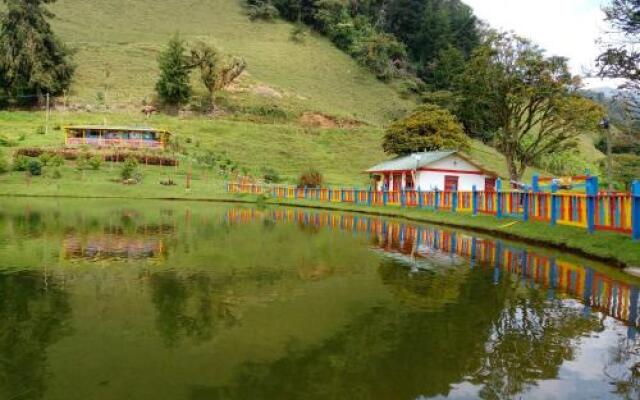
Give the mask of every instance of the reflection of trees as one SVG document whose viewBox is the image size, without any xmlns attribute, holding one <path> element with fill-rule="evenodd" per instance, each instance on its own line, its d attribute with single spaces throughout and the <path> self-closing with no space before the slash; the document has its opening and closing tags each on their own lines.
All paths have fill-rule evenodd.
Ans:
<svg viewBox="0 0 640 400">
<path fill-rule="evenodd" d="M 156 322 L 157 328 L 168 346 L 175 346 L 179 344 L 183 336 L 201 342 L 212 339 L 216 322 L 223 322 L 228 326 L 239 322 L 235 310 L 235 302 L 232 294 L 221 293 L 220 284 L 216 284 L 211 276 L 203 273 L 185 276 L 181 276 L 175 272 L 163 272 L 151 275 L 150 282 L 152 293 L 152 300 L 157 311 Z"/>
<path fill-rule="evenodd" d="M 416 280 L 405 269 L 403 275 L 387 277 L 393 268 L 400 269 L 397 264 L 386 260 L 380 269 L 388 285 L 399 287 L 393 289 L 395 293 L 410 293 L 412 301 L 375 306 L 365 313 L 357 316 L 338 333 L 314 347 L 302 348 L 295 343 L 291 344 L 283 357 L 274 362 L 264 363 L 245 363 L 237 373 L 234 385 L 224 388 L 194 388 L 193 399 L 206 394 L 212 398 L 289 398 L 321 399 L 330 398 L 368 399 L 412 399 L 422 395 L 428 396 L 445 395 L 450 392 L 450 385 L 461 380 L 467 375 L 479 369 L 490 326 L 499 314 L 501 303 L 498 292 L 491 290 L 492 282 L 480 274 L 456 274 L 446 275 L 450 283 L 456 286 L 457 296 L 450 296 L 445 308 L 434 298 L 442 295 L 434 281 L 440 279 L 439 275 L 428 274 Z M 425 308 L 430 303 L 439 307 Z"/>
<path fill-rule="evenodd" d="M 492 328 L 490 338 L 486 345 L 487 349 L 482 368 L 475 376 L 474 381 L 485 385 L 480 393 L 481 398 L 490 399 L 510 398 L 524 391 L 538 380 L 557 378 L 560 367 L 565 360 L 571 360 L 574 356 L 575 340 L 589 332 L 603 330 L 602 324 L 595 316 L 585 317 L 581 308 L 569 306 L 560 300 L 549 300 L 545 298 L 542 291 L 525 288 L 524 292 L 517 290 L 511 290 L 499 318 Z M 511 285 L 510 281 L 506 280 L 503 284 Z"/>
<path fill-rule="evenodd" d="M 39 274 L 0 274 L 0 399 L 41 399 L 46 391 L 47 348 L 61 338 L 65 333 L 65 323 L 71 312 L 67 293 L 53 282 L 46 283 L 45 278 Z"/>
<path fill-rule="evenodd" d="M 610 381 L 615 387 L 615 393 L 626 399 L 636 399 L 640 398 L 640 362 L 638 362 L 640 355 L 640 342 L 623 338 L 619 338 L 616 346 L 611 350 L 608 362 L 604 366 L 604 373 Z"/>
</svg>

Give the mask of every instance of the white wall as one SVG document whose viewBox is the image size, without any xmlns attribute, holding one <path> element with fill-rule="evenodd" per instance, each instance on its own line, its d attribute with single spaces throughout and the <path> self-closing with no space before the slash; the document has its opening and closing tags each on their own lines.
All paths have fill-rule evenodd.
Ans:
<svg viewBox="0 0 640 400">
<path fill-rule="evenodd" d="M 421 171 L 418 174 L 418 181 L 420 190 L 427 191 L 438 189 L 439 190 L 444 190 L 445 176 L 459 176 L 458 186 L 458 190 L 463 191 L 471 191 L 474 184 L 479 192 L 485 190 L 485 178 L 490 176 L 475 174 L 468 174 L 449 172 Z M 465 160 L 453 155 L 429 165 L 425 168 L 436 169 L 455 170 L 481 172 L 479 169 Z"/>
</svg>

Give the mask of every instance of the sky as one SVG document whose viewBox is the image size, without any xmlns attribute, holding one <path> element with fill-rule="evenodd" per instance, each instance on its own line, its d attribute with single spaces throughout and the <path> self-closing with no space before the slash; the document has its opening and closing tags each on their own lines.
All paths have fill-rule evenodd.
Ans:
<svg viewBox="0 0 640 400">
<path fill-rule="evenodd" d="M 534 41 L 547 51 L 549 55 L 560 55 L 568 58 L 571 69 L 574 74 L 584 75 L 594 70 L 594 60 L 601 50 L 595 41 L 607 30 L 602 6 L 609 2 L 605 0 L 462 0 L 474 9 L 475 14 L 495 28 L 506 30 L 511 30 Z M 598 79 L 587 82 L 591 85 L 614 85 L 610 81 L 602 82 Z"/>
</svg>

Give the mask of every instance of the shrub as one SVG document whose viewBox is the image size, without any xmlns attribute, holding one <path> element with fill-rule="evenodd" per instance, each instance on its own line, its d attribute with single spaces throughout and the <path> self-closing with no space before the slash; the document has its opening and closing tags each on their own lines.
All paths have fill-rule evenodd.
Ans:
<svg viewBox="0 0 640 400">
<path fill-rule="evenodd" d="M 303 24 L 299 23 L 294 25 L 291 31 L 290 36 L 290 40 L 297 43 L 302 43 L 305 41 L 306 35 L 306 30 Z"/>
<path fill-rule="evenodd" d="M 22 155 L 18 155 L 14 158 L 13 163 L 13 170 L 16 171 L 27 171 L 29 160 L 30 159 Z"/>
<path fill-rule="evenodd" d="M 44 135 L 45 133 L 45 127 L 41 125 L 36 128 L 36 134 Z"/>
<path fill-rule="evenodd" d="M 277 183 L 281 182 L 281 178 L 276 170 L 267 167 L 263 169 L 263 180 L 267 183 Z"/>
<path fill-rule="evenodd" d="M 253 21 L 260 20 L 267 21 L 271 21 L 278 17 L 279 13 L 277 8 L 268 1 L 249 1 L 247 12 L 249 19 Z"/>
<path fill-rule="evenodd" d="M 102 164 L 102 158 L 99 156 L 97 155 L 87 160 L 88 167 L 93 170 L 99 170 Z"/>
<path fill-rule="evenodd" d="M 0 154 L 0 173 L 5 173 L 9 171 L 10 167 L 6 159 L 3 155 Z"/>
<path fill-rule="evenodd" d="M 323 181 L 323 177 L 321 173 L 317 170 L 312 167 L 301 174 L 298 180 L 298 187 L 304 188 L 305 187 L 318 187 L 322 185 Z"/>
<path fill-rule="evenodd" d="M 49 153 L 43 153 L 38 157 L 43 166 L 48 166 L 51 158 L 53 156 Z"/>
<path fill-rule="evenodd" d="M 55 169 L 52 173 L 52 178 L 54 179 L 58 179 L 62 178 L 62 175 L 59 169 Z"/>
<path fill-rule="evenodd" d="M 59 167 L 64 165 L 65 161 L 65 160 L 62 156 L 58 154 L 55 154 L 50 157 L 48 161 L 48 165 L 54 167 Z"/>
<path fill-rule="evenodd" d="M 0 135 L 0 146 L 7 147 L 11 147 L 16 145 L 16 143 L 5 136 L 4 135 Z"/>
<path fill-rule="evenodd" d="M 124 162 L 120 171 L 120 175 L 123 180 L 133 179 L 136 174 L 138 166 L 138 161 L 132 157 L 128 157 Z"/>
<path fill-rule="evenodd" d="M 32 159 L 27 162 L 27 170 L 30 176 L 38 176 L 42 175 L 42 169 L 43 165 L 39 159 Z"/>
</svg>

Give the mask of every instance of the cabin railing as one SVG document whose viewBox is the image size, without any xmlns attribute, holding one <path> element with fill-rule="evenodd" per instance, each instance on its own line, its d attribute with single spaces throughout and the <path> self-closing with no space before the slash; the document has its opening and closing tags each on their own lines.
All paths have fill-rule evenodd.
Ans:
<svg viewBox="0 0 640 400">
<path fill-rule="evenodd" d="M 116 147 L 139 148 L 163 148 L 164 146 L 162 142 L 157 140 L 137 139 L 116 139 L 94 138 L 66 138 L 66 145 L 71 146 L 79 146 L 86 145 L 96 147 Z"/>
<path fill-rule="evenodd" d="M 353 188 L 301 188 L 297 187 L 243 183 L 227 183 L 226 189 L 230 193 L 242 193 L 267 195 L 282 199 L 300 199 L 371 206 L 382 206 L 411 208 L 473 215 L 490 215 L 499 218 L 505 217 L 525 221 L 531 220 L 549 223 L 551 225 L 564 225 L 593 231 L 610 231 L 630 235 L 636 240 L 640 240 L 640 181 L 634 181 L 631 193 L 606 193 L 597 191 L 597 180 L 586 185 L 586 193 L 565 192 L 503 191 L 498 183 L 496 191 L 447 191 L 391 190 L 377 191 Z"/>
</svg>

